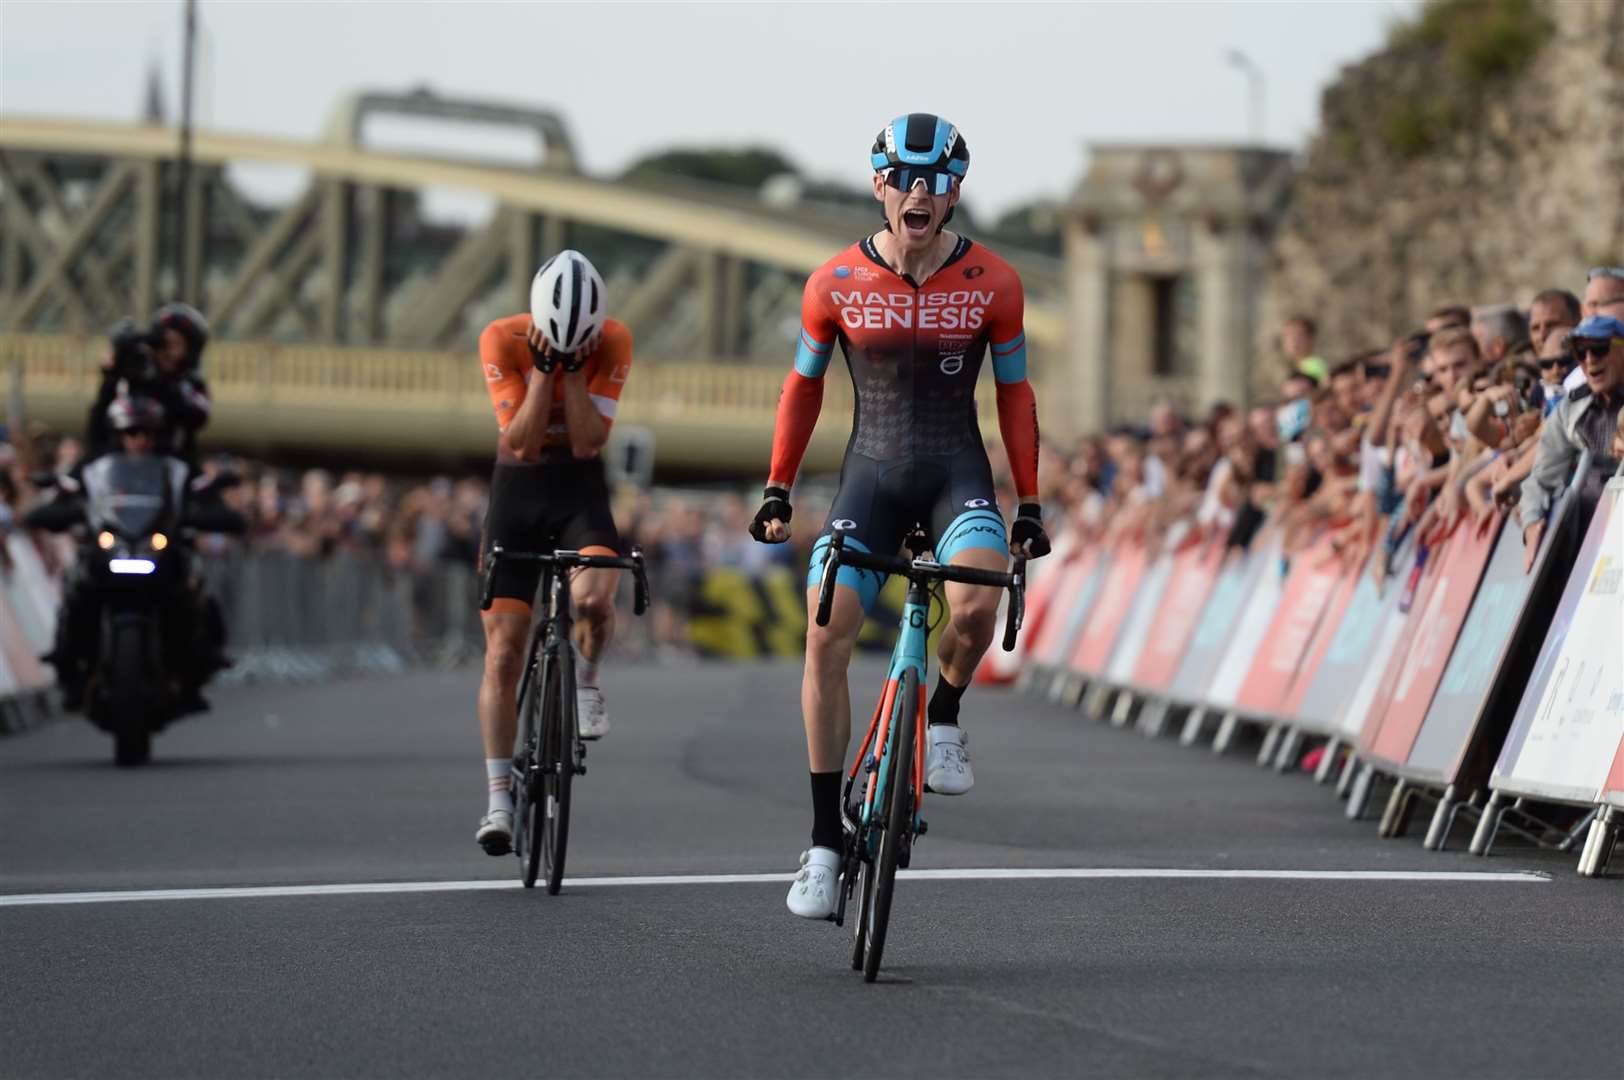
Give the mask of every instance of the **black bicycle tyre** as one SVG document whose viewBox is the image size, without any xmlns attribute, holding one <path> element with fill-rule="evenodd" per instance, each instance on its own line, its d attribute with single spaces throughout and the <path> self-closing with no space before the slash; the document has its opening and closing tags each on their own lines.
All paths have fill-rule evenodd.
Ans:
<svg viewBox="0 0 1624 1080">
<path fill-rule="evenodd" d="M 883 955 L 901 846 L 911 830 L 914 811 L 913 773 L 919 689 L 918 674 L 912 667 L 904 671 L 897 695 L 897 706 L 893 715 L 896 738 L 892 751 L 883 831 L 872 869 L 874 878 L 872 900 L 865 914 L 866 943 L 863 967 L 864 981 L 872 983 L 877 977 Z"/>
<path fill-rule="evenodd" d="M 543 712 L 551 721 L 543 725 L 544 779 L 550 786 L 550 797 L 545 800 L 543 811 L 543 833 L 547 893 L 557 895 L 561 888 L 565 866 L 569 833 L 572 784 L 575 767 L 575 739 L 578 735 L 572 646 L 568 640 L 554 643 L 556 649 L 548 666 L 553 673 L 547 684 L 548 700 L 552 706 Z"/>
<path fill-rule="evenodd" d="M 854 890 L 857 899 L 852 966 L 853 970 L 861 971 L 864 967 L 868 910 L 872 902 L 873 882 L 872 864 L 859 859 L 855 864 L 858 877 Z"/>
<path fill-rule="evenodd" d="M 544 802 L 536 782 L 538 763 L 541 757 L 538 741 L 540 729 L 538 687 L 544 685 L 541 678 L 533 677 L 525 680 L 519 712 L 522 721 L 519 777 L 514 789 L 515 811 L 515 848 L 521 860 L 522 882 L 525 888 L 534 888 L 542 865 L 540 808 Z"/>
</svg>

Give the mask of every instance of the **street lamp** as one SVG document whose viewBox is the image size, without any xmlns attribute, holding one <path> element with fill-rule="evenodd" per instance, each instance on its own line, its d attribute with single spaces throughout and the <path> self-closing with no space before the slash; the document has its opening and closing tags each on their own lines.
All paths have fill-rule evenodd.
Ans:
<svg viewBox="0 0 1624 1080">
<path fill-rule="evenodd" d="M 1226 60 L 1229 64 L 1242 70 L 1248 79 L 1249 115 L 1249 138 L 1255 144 L 1260 144 L 1263 140 L 1264 116 L 1264 78 L 1261 70 L 1255 62 L 1240 50 L 1231 48 L 1226 54 Z"/>
<path fill-rule="evenodd" d="M 194 69 L 197 23 L 195 0 L 183 0 L 182 85 L 177 166 L 177 197 L 175 207 L 175 234 L 176 261 L 175 288 L 176 298 L 195 304 L 202 303 L 195 294 L 199 283 L 195 279 L 199 268 L 193 265 L 190 256 L 193 244 L 191 233 L 192 219 L 192 156 Z"/>
</svg>

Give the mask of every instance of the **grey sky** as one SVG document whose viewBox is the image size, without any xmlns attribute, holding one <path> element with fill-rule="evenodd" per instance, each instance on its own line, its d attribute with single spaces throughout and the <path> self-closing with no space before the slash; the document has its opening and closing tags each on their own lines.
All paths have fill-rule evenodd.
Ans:
<svg viewBox="0 0 1624 1080">
<path fill-rule="evenodd" d="M 588 171 L 614 171 L 644 151 L 675 144 L 775 145 L 814 175 L 861 183 L 873 134 L 891 116 L 911 110 L 937 111 L 959 125 L 974 153 L 966 201 L 983 212 L 998 212 L 1032 197 L 1060 194 L 1078 178 L 1088 140 L 1237 140 L 1246 134 L 1245 79 L 1223 59 L 1231 46 L 1248 53 L 1267 74 L 1267 140 L 1298 147 L 1317 122 L 1319 93 L 1340 66 L 1378 47 L 1389 22 L 1415 10 L 1415 0 L 1292 3 L 882 4 L 878 3 L 590 4 L 395 2 L 303 3 L 202 0 L 199 11 L 207 32 L 202 118 L 217 129 L 314 138 L 339 94 L 362 88 L 405 89 L 426 83 L 440 93 L 548 104 L 564 112 Z M 156 57 L 165 74 L 171 112 L 177 103 L 180 3 L 0 0 L 0 111 L 131 121 L 140 113 L 145 68 Z"/>
</svg>

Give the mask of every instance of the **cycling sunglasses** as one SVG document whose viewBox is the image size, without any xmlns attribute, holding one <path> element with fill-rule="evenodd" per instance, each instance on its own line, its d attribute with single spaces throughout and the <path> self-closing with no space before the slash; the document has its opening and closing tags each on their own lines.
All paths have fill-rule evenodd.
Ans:
<svg viewBox="0 0 1624 1080">
<path fill-rule="evenodd" d="M 1588 357 L 1605 358 L 1610 352 L 1614 341 L 1624 342 L 1624 339 L 1614 339 L 1610 341 L 1584 340 L 1573 340 L 1570 346 L 1575 356 L 1581 361 Z"/>
<path fill-rule="evenodd" d="M 1541 370 L 1547 370 L 1556 368 L 1569 366 L 1573 361 L 1571 356 L 1557 356 L 1538 359 L 1537 364 Z"/>
<path fill-rule="evenodd" d="M 930 168 L 906 167 L 894 167 L 884 172 L 884 182 L 889 186 L 899 191 L 908 192 L 917 184 L 924 183 L 927 191 L 932 196 L 943 196 L 949 193 L 958 177 L 954 174 L 945 170 Z"/>
</svg>

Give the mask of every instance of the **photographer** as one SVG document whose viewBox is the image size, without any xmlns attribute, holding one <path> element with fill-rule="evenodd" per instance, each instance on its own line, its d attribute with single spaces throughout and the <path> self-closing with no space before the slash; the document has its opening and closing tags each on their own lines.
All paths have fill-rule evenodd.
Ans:
<svg viewBox="0 0 1624 1080">
<path fill-rule="evenodd" d="M 158 437 L 156 451 L 178 458 L 195 472 L 197 435 L 210 418 L 211 403 L 207 386 L 200 373 L 202 353 L 208 341 L 209 327 L 200 313 L 189 305 L 171 302 L 157 310 L 148 329 L 143 331 L 126 319 L 111 332 L 111 352 L 105 362 L 103 380 L 89 414 L 86 441 L 90 458 L 116 449 L 115 435 L 108 421 L 108 409 L 116 399 L 125 394 L 149 398 L 161 406 L 166 420 Z"/>
</svg>

